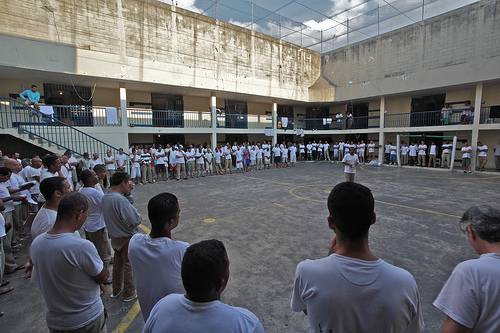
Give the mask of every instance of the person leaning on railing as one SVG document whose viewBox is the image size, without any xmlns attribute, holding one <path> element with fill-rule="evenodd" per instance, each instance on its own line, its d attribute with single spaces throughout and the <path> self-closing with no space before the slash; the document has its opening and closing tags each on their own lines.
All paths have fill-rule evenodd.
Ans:
<svg viewBox="0 0 500 333">
<path fill-rule="evenodd" d="M 37 86 L 33 84 L 31 87 L 31 89 L 27 89 L 20 93 L 19 96 L 23 101 L 23 103 L 27 106 L 31 106 L 35 108 L 37 110 L 39 110 L 40 93 L 37 90 Z"/>
</svg>

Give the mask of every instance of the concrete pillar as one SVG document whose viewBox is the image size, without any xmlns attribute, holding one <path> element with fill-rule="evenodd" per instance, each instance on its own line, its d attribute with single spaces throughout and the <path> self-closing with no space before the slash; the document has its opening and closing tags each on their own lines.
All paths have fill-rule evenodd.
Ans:
<svg viewBox="0 0 500 333">
<path fill-rule="evenodd" d="M 273 126 L 273 132 L 272 143 L 273 147 L 276 143 L 277 145 L 277 103 L 273 102 L 272 107 L 272 116 L 273 122 L 272 120 Z"/>
<path fill-rule="evenodd" d="M 471 162 L 471 171 L 475 171 L 476 167 L 477 155 L 477 147 L 479 132 L 480 117 L 481 111 L 482 99 L 483 83 L 481 82 L 476 84 L 474 111 L 472 135 L 471 145 L 473 149 L 472 157 Z"/>
<path fill-rule="evenodd" d="M 384 133 L 384 127 L 385 107 L 385 97 L 381 95 L 380 104 L 380 110 L 379 115 L 380 113 L 379 120 L 379 146 L 378 155 L 378 159 L 382 164 L 384 161 L 384 151 L 385 153 L 384 146 L 385 142 Z"/>
<path fill-rule="evenodd" d="M 211 127 L 212 131 L 211 136 L 211 148 L 214 150 L 217 144 L 217 113 L 216 108 L 217 100 L 215 95 L 212 95 L 210 99 L 211 122 Z"/>
<path fill-rule="evenodd" d="M 120 100 L 120 114 L 121 124 L 124 144 L 123 142 L 123 148 L 125 152 L 128 152 L 129 144 L 128 132 L 129 130 L 128 118 L 127 107 L 127 91 L 124 85 L 120 84 L 119 90 Z M 119 148 L 121 147 L 116 147 Z"/>
</svg>

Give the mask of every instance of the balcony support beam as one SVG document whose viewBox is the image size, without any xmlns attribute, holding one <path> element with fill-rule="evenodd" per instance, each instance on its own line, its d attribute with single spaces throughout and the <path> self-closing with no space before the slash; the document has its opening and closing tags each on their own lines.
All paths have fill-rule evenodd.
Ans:
<svg viewBox="0 0 500 333">
<path fill-rule="evenodd" d="M 120 84 L 119 88 L 120 104 L 120 111 L 122 132 L 124 136 L 123 141 L 124 139 L 124 146 L 122 147 L 117 147 L 119 148 L 123 148 L 124 152 L 128 153 L 129 143 L 128 135 L 129 129 L 128 117 L 127 104 L 127 90 L 124 84 Z"/>
<path fill-rule="evenodd" d="M 471 145 L 473 149 L 471 163 L 471 170 L 474 171 L 476 170 L 477 156 L 477 149 L 479 133 L 480 118 L 482 102 L 483 83 L 481 82 L 476 84 L 475 96 L 474 109 L 474 114 L 472 132 L 472 136 Z"/>
<path fill-rule="evenodd" d="M 217 109 L 216 105 L 217 103 L 217 99 L 216 97 L 213 93 L 210 98 L 210 102 L 211 122 L 211 147 L 213 151 L 217 145 Z"/>
<path fill-rule="evenodd" d="M 380 163 L 384 163 L 385 140 L 384 135 L 384 129 L 385 107 L 385 97 L 381 96 L 380 100 L 379 123 L 379 140 L 378 159 Z"/>
<path fill-rule="evenodd" d="M 272 144 L 273 146 L 277 144 L 277 103 L 275 102 L 273 102 L 272 107 L 272 119 L 273 131 Z"/>
</svg>

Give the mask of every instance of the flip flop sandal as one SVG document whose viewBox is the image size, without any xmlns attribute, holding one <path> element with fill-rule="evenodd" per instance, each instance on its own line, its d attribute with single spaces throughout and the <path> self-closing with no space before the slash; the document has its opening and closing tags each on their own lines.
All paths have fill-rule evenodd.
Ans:
<svg viewBox="0 0 500 333">
<path fill-rule="evenodd" d="M 3 295 L 13 291 L 15 289 L 12 287 L 6 287 L 8 288 L 4 288 L 0 289 L 0 295 Z"/>
</svg>

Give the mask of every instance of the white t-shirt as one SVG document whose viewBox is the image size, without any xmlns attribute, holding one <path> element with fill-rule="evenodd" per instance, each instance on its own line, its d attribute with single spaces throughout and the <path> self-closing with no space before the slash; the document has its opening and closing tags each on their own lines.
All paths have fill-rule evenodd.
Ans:
<svg viewBox="0 0 500 333">
<path fill-rule="evenodd" d="M 487 145 L 481 145 L 483 146 L 479 146 L 478 149 L 479 151 L 478 156 L 483 157 L 487 157 L 488 149 Z"/>
<path fill-rule="evenodd" d="M 426 155 L 427 145 L 423 144 L 422 146 L 422 144 L 418 146 L 418 155 Z"/>
<path fill-rule="evenodd" d="M 410 145 L 409 148 L 409 155 L 415 157 L 417 156 L 417 146 L 415 145 Z"/>
<path fill-rule="evenodd" d="M 127 155 L 125 154 L 119 154 L 117 155 L 116 156 L 116 163 L 118 167 L 125 167 L 125 163 L 127 159 Z"/>
<path fill-rule="evenodd" d="M 409 150 L 408 146 L 404 145 L 402 145 L 401 148 L 401 154 L 403 155 L 407 155 Z"/>
<path fill-rule="evenodd" d="M 390 148 L 390 155 L 397 155 L 397 146 L 393 145 L 391 145 Z"/>
<path fill-rule="evenodd" d="M 449 154 L 451 149 L 452 149 L 452 145 L 450 144 L 443 144 L 442 146 L 443 154 Z"/>
<path fill-rule="evenodd" d="M 436 145 L 432 145 L 431 144 L 430 149 L 429 155 L 437 155 L 437 149 Z"/>
<path fill-rule="evenodd" d="M 5 220 L 2 214 L 0 212 L 0 238 L 6 236 L 5 221 Z"/>
<path fill-rule="evenodd" d="M 490 333 L 496 333 L 500 332 L 500 254 L 496 253 L 488 253 L 482 255 L 477 259 L 469 260 L 458 264 L 445 284 L 433 305 L 455 321 L 464 326 L 471 329 L 475 332 Z"/>
<path fill-rule="evenodd" d="M 40 193 L 39 186 L 39 182 L 34 178 L 36 177 L 40 177 L 41 173 L 41 169 L 39 168 L 34 168 L 31 166 L 27 166 L 22 170 L 24 178 L 29 182 L 35 182 L 35 185 L 29 191 L 33 194 L 38 194 Z"/>
<path fill-rule="evenodd" d="M 354 154 L 355 155 L 347 154 L 343 157 L 343 158 L 342 162 L 346 162 L 350 165 L 345 165 L 344 168 L 344 172 L 347 173 L 356 173 L 356 167 L 359 162 L 359 160 L 358 155 Z"/>
<path fill-rule="evenodd" d="M 47 308 L 46 319 L 48 327 L 57 330 L 75 330 L 89 324 L 103 313 L 104 308 L 100 295 L 100 288 L 93 278 L 103 270 L 103 264 L 94 245 L 90 241 L 74 237 L 73 233 L 55 234 L 49 234 L 45 233 L 34 239 L 29 251 L 33 262 L 33 276 L 43 296 Z"/>
<path fill-rule="evenodd" d="M 81 193 L 87 198 L 89 205 L 88 215 L 86 220 L 83 225 L 83 229 L 88 232 L 95 232 L 102 229 L 106 227 L 102 212 L 102 198 L 104 194 L 103 192 L 91 187 L 83 187 L 78 191 Z"/>
<path fill-rule="evenodd" d="M 279 147 L 275 147 L 274 146 L 273 151 L 274 156 L 279 157 L 281 156 L 281 149 Z"/>
<path fill-rule="evenodd" d="M 392 333 L 401 332 L 410 333 L 423 331 L 424 326 L 419 294 L 415 279 L 409 272 L 387 263 L 381 259 L 374 261 L 367 261 L 334 254 L 327 257 L 315 260 L 304 260 L 297 267 L 291 303 L 292 310 L 296 312 L 307 310 L 310 327 L 310 332 L 377 332 Z"/>
<path fill-rule="evenodd" d="M 171 294 L 160 300 L 153 308 L 149 317 L 144 326 L 143 333 L 162 333 L 167 332 L 184 333 L 201 332 L 234 333 L 264 333 L 264 330 L 258 318 L 251 312 L 245 309 L 228 305 L 218 301 L 207 302 L 199 303 L 190 301 L 183 294 Z"/>
<path fill-rule="evenodd" d="M 7 182 L 2 182 L 4 183 L 0 183 L 0 199 L 6 198 L 11 196 L 9 191 L 7 187 L 10 184 Z M 3 213 L 7 213 L 12 211 L 15 209 L 13 201 L 14 200 L 4 201 L 4 209 Z"/>
<path fill-rule="evenodd" d="M 60 176 L 58 172 L 53 173 L 48 171 L 48 169 L 42 169 L 41 172 L 40 177 L 40 181 L 41 183 L 44 179 L 54 177 L 58 177 Z"/>
<path fill-rule="evenodd" d="M 112 170 L 110 171 L 116 170 L 115 159 L 113 156 L 106 156 L 105 155 L 104 160 L 106 164 L 106 170 Z"/>
<path fill-rule="evenodd" d="M 136 233 L 131 239 L 129 245 L 129 257 L 132 267 L 134 279 L 140 305 L 144 320 L 148 318 L 152 308 L 157 302 L 168 294 L 177 293 L 185 294 L 181 276 L 181 267 L 183 256 L 189 244 L 185 242 L 173 240 L 167 237 L 153 238 L 146 234 Z"/>
<path fill-rule="evenodd" d="M 472 147 L 470 146 L 466 146 L 462 147 L 461 152 L 462 150 L 462 158 L 471 158 Z"/>
<path fill-rule="evenodd" d="M 101 160 L 100 158 L 94 159 L 93 158 L 89 161 L 89 165 L 90 169 L 92 169 L 97 165 L 102 165 L 104 164 Z"/>
<path fill-rule="evenodd" d="M 373 143 L 369 143 L 368 146 L 368 152 L 370 153 L 374 153 L 375 151 L 375 144 Z"/>
<path fill-rule="evenodd" d="M 43 207 L 37 212 L 37 213 L 32 223 L 31 230 L 32 239 L 35 239 L 38 235 L 42 234 L 51 230 L 56 221 L 57 215 L 57 211 Z M 80 238 L 80 235 L 78 231 L 75 231 L 74 234 L 77 238 Z"/>
</svg>

